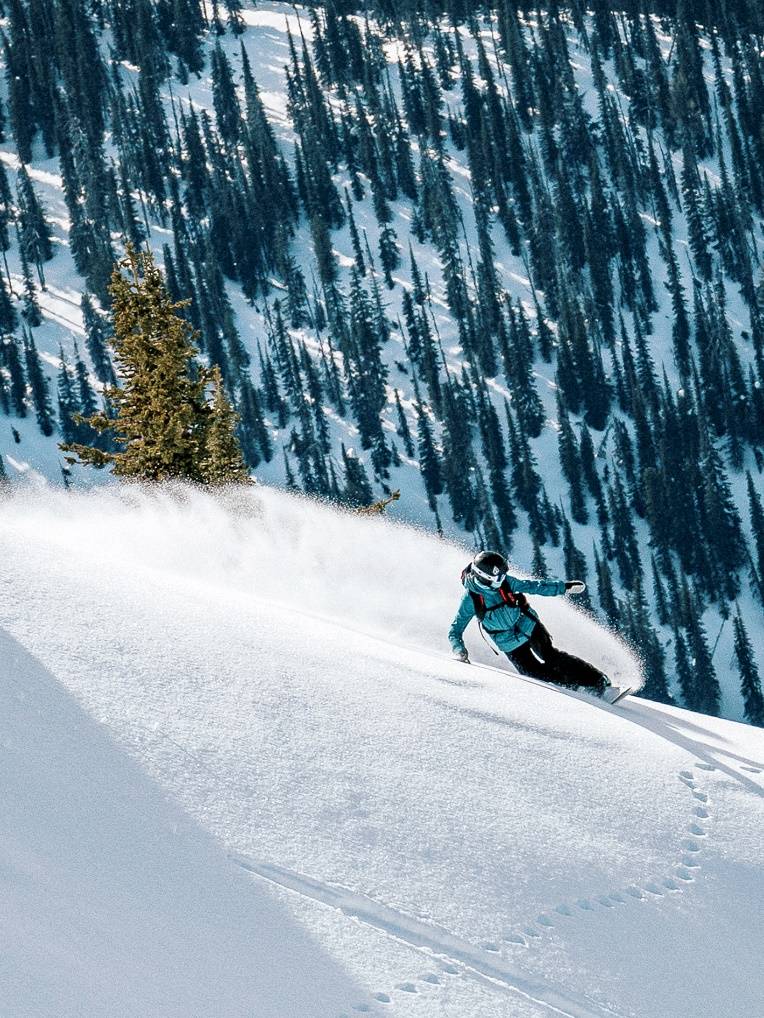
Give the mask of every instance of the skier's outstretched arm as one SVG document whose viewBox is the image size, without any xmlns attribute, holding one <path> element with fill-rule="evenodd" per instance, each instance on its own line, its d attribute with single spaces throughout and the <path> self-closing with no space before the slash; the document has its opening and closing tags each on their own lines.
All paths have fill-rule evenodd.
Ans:
<svg viewBox="0 0 764 1018">
<path fill-rule="evenodd" d="M 467 626 L 475 614 L 473 601 L 469 593 L 465 593 L 460 604 L 459 608 L 450 628 L 448 636 L 454 655 L 463 660 L 467 660 L 467 652 L 462 637 Z"/>
<path fill-rule="evenodd" d="M 512 576 L 507 576 L 512 592 L 531 594 L 545 596 L 557 596 L 565 594 L 567 589 L 566 581 L 554 579 L 545 579 L 541 580 L 523 579 Z"/>
</svg>

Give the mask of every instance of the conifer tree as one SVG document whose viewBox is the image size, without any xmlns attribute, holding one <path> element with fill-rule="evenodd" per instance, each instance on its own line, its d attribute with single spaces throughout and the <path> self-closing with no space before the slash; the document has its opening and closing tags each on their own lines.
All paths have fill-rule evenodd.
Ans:
<svg viewBox="0 0 764 1018">
<path fill-rule="evenodd" d="M 75 341 L 74 348 L 75 361 L 74 366 L 74 374 L 78 401 L 81 413 L 85 416 L 89 416 L 96 412 L 97 404 L 94 391 L 88 375 L 87 369 L 80 356 L 78 347 Z"/>
<path fill-rule="evenodd" d="M 231 30 L 234 35 L 241 35 L 245 29 L 245 25 L 242 13 L 242 5 L 241 0 L 223 0 L 228 14 L 228 24 Z"/>
<path fill-rule="evenodd" d="M 674 651 L 676 674 L 683 701 L 691 710 L 696 702 L 696 674 L 691 660 L 686 642 L 680 630 L 676 628 L 674 636 Z"/>
<path fill-rule="evenodd" d="M 453 519 L 469 531 L 474 530 L 477 523 L 476 502 L 479 496 L 483 496 L 484 506 L 482 515 L 486 515 L 487 501 L 484 483 L 482 492 L 477 491 L 472 478 L 475 468 L 468 427 L 464 414 L 456 398 L 454 386 L 449 383 L 445 389 L 443 443 L 449 454 L 443 456 L 441 474 L 444 487 L 448 495 Z"/>
<path fill-rule="evenodd" d="M 405 454 L 411 459 L 414 455 L 414 450 L 412 438 L 409 425 L 400 400 L 400 394 L 397 387 L 394 392 L 396 410 L 398 422 L 397 433 L 402 438 Z"/>
<path fill-rule="evenodd" d="M 219 42 L 216 42 L 212 55 L 211 62 L 213 101 L 217 126 L 220 135 L 226 143 L 233 144 L 238 140 L 241 127 L 241 111 L 236 93 L 231 66 Z"/>
<path fill-rule="evenodd" d="M 58 380 L 58 411 L 59 425 L 62 437 L 65 443 L 71 442 L 75 436 L 75 426 L 74 417 L 79 409 L 75 395 L 72 373 L 67 363 L 62 348 L 60 354 L 60 366 Z"/>
<path fill-rule="evenodd" d="M 356 456 L 352 449 L 348 451 L 342 442 L 341 450 L 345 477 L 345 485 L 340 497 L 343 503 L 353 507 L 361 507 L 370 505 L 373 501 L 373 492 L 362 461 Z"/>
<path fill-rule="evenodd" d="M 440 460 L 434 441 L 432 425 L 421 403 L 417 402 L 416 407 L 417 419 L 419 467 L 424 483 L 430 507 L 435 512 L 436 502 L 436 496 L 443 492 L 443 484 Z"/>
<path fill-rule="evenodd" d="M 10 415 L 10 402 L 8 384 L 4 372 L 0 372 L 0 412 L 6 415 Z"/>
<path fill-rule="evenodd" d="M 206 385 L 216 377 L 196 364 L 192 326 L 178 313 L 186 304 L 172 302 L 150 252 L 137 252 L 129 245 L 125 258 L 114 270 L 110 289 L 113 302 L 114 336 L 112 342 L 123 387 L 109 387 L 104 392 L 114 411 L 113 418 L 102 412 L 86 420 L 96 431 L 113 433 L 118 449 L 105 451 L 92 445 L 74 443 L 63 447 L 85 463 L 97 466 L 112 465 L 115 476 L 151 481 L 175 479 L 217 483 L 240 480 L 243 466 L 233 436 L 236 419 L 218 385 L 212 407 L 206 400 Z M 213 425 L 213 447 L 207 450 L 208 436 Z"/>
<path fill-rule="evenodd" d="M 42 263 L 51 259 L 53 255 L 51 240 L 51 228 L 46 218 L 44 209 L 34 190 L 27 169 L 23 166 L 19 169 L 18 200 L 19 216 L 17 225 L 20 245 L 27 261 L 36 267 L 40 283 L 44 289 L 45 281 Z"/>
<path fill-rule="evenodd" d="M 563 515 L 563 548 L 565 575 L 579 579 L 586 583 L 588 576 L 588 569 L 585 555 L 579 550 L 574 541 L 572 530 L 567 516 Z M 591 609 L 591 601 L 588 589 L 577 599 L 583 607 Z"/>
<path fill-rule="evenodd" d="M 17 317 L 15 309 L 11 301 L 5 282 L 4 278 L 0 275 L 0 334 L 13 332 L 17 323 Z"/>
<path fill-rule="evenodd" d="M 702 501 L 704 530 L 722 577 L 727 594 L 731 597 L 735 595 L 738 585 L 736 571 L 744 562 L 744 545 L 740 520 L 720 457 L 710 438 L 706 436 L 700 464 L 702 480 Z"/>
<path fill-rule="evenodd" d="M 620 475 L 616 474 L 614 483 L 610 492 L 610 511 L 613 527 L 615 557 L 622 583 L 627 589 L 632 590 L 641 571 L 639 550 L 634 527 Z"/>
<path fill-rule="evenodd" d="M 574 521 L 581 524 L 588 522 L 588 514 L 582 484 L 582 469 L 577 442 L 566 410 L 558 392 L 558 413 L 560 430 L 558 436 L 558 444 L 561 466 L 570 488 L 571 512 Z"/>
<path fill-rule="evenodd" d="M 733 620 L 735 656 L 741 679 L 741 693 L 743 697 L 745 716 L 749 723 L 759 726 L 764 726 L 764 697 L 762 693 L 761 682 L 754 656 L 753 649 L 745 627 L 739 607 Z"/>
<path fill-rule="evenodd" d="M 751 473 L 747 471 L 747 488 L 752 534 L 754 539 L 755 553 L 755 566 L 760 584 L 764 585 L 764 509 L 761 496 L 756 490 Z"/>
<path fill-rule="evenodd" d="M 548 568 L 539 540 L 534 532 L 532 539 L 533 553 L 531 567 L 531 574 L 537 577 L 545 577 L 548 573 Z"/>
<path fill-rule="evenodd" d="M 665 653 L 657 634 L 648 621 L 649 615 L 646 610 L 641 617 L 641 625 L 635 632 L 637 643 L 637 648 L 641 655 L 646 673 L 646 680 L 641 692 L 646 698 L 671 705 L 674 701 L 669 689 L 665 666 Z"/>
<path fill-rule="evenodd" d="M 299 489 L 287 454 L 286 447 L 282 449 L 285 474 L 285 486 L 288 491 L 298 491 Z"/>
<path fill-rule="evenodd" d="M 42 316 L 37 297 L 37 291 L 24 246 L 20 244 L 19 251 L 23 282 L 23 309 L 21 313 L 28 326 L 36 329 L 42 322 Z"/>
<path fill-rule="evenodd" d="M 597 575 L 597 591 L 602 613 L 605 617 L 606 621 L 617 628 L 620 618 L 620 609 L 616 599 L 612 576 L 607 562 L 607 558 L 604 554 L 600 555 L 595 546 L 594 553 L 594 564 Z"/>
<path fill-rule="evenodd" d="M 699 606 L 695 604 L 687 626 L 688 646 L 691 657 L 691 666 L 693 673 L 693 698 L 686 704 L 689 708 L 700 712 L 718 716 L 720 707 L 721 693 L 717 676 L 713 665 L 711 652 L 709 648 L 706 631 L 699 613 Z"/>
<path fill-rule="evenodd" d="M 261 403 L 261 394 L 254 386 L 250 378 L 243 374 L 239 382 L 240 387 L 237 408 L 240 417 L 239 434 L 242 446 L 242 451 L 249 467 L 255 468 L 262 459 L 269 463 L 273 455 L 273 447 L 263 414 Z"/>
<path fill-rule="evenodd" d="M 250 478 L 236 433 L 239 416 L 231 407 L 225 392 L 220 369 L 216 364 L 208 375 L 213 387 L 213 393 L 208 420 L 204 429 L 203 445 L 199 468 L 200 477 L 203 483 L 213 485 L 240 483 L 249 483 Z"/>
<path fill-rule="evenodd" d="M 86 339 L 86 347 L 92 363 L 94 372 L 99 381 L 105 384 L 112 385 L 116 384 L 116 380 L 108 351 L 109 332 L 107 323 L 95 308 L 89 295 L 86 291 L 81 298 L 81 306 Z"/>
<path fill-rule="evenodd" d="M 44 373 L 39 355 L 31 332 L 26 332 L 24 342 L 25 364 L 38 424 L 42 433 L 47 437 L 52 436 L 54 429 L 54 417 L 50 399 L 48 383 Z"/>
<path fill-rule="evenodd" d="M 0 362 L 7 370 L 10 377 L 9 395 L 12 409 L 15 415 L 22 418 L 26 416 L 26 401 L 25 403 L 27 381 L 25 375 L 17 344 L 13 336 L 4 338 L 0 337 Z"/>
<path fill-rule="evenodd" d="M 654 554 L 651 558 L 651 562 L 653 585 L 653 602 L 655 606 L 655 612 L 659 622 L 662 625 L 669 625 L 672 620 L 667 601 L 664 585 L 658 569 L 658 565 Z"/>
</svg>

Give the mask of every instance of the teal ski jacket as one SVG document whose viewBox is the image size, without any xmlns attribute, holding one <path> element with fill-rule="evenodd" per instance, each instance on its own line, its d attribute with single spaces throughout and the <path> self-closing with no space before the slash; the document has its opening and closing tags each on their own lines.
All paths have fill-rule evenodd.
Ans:
<svg viewBox="0 0 764 1018">
<path fill-rule="evenodd" d="M 476 613 L 469 590 L 482 596 L 487 609 L 493 609 L 496 604 L 502 606 L 488 612 L 483 623 L 483 629 L 502 652 L 510 653 L 529 640 L 538 616 L 531 607 L 524 611 L 506 604 L 498 591 L 486 588 L 478 584 L 468 572 L 464 580 L 465 592 L 448 634 L 450 643 L 455 653 L 467 650 L 462 637 L 467 626 Z M 508 575 L 507 580 L 511 590 L 516 593 L 536 594 L 543 596 L 557 596 L 565 593 L 565 581 L 552 579 L 542 580 L 525 580 Z"/>
</svg>

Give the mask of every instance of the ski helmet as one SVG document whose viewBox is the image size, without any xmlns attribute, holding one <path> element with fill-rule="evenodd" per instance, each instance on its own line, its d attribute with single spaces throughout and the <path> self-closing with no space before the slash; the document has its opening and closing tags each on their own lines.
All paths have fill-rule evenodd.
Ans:
<svg viewBox="0 0 764 1018">
<path fill-rule="evenodd" d="M 500 553 L 492 551 L 481 551 L 474 557 L 471 571 L 474 577 L 481 585 L 495 589 L 500 587 L 508 571 L 508 562 Z"/>
</svg>

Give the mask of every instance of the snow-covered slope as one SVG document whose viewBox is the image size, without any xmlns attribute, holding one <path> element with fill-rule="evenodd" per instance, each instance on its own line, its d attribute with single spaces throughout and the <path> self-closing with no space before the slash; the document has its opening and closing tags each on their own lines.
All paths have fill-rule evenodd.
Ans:
<svg viewBox="0 0 764 1018">
<path fill-rule="evenodd" d="M 0 791 L 4 820 L 0 837 L 0 1014 L 15 1016 L 231 1016 L 337 1018 L 359 1012 L 408 1016 L 729 1016 L 756 1018 L 764 1014 L 759 907 L 764 741 L 759 730 L 633 699 L 619 710 L 497 671 L 473 632 L 471 650 L 484 664 L 468 668 L 448 660 L 444 633 L 457 600 L 463 549 L 384 521 L 357 518 L 262 489 L 223 502 L 189 491 L 159 495 L 112 489 L 74 497 L 48 490 L 4 502 L 0 532 Z M 628 680 L 638 669 L 617 641 L 560 599 L 538 605 L 559 640 Z"/>
<path fill-rule="evenodd" d="M 433 295 L 432 320 L 443 343 L 445 375 L 454 380 L 464 377 L 465 353 L 459 345 L 457 324 L 448 309 L 441 259 L 432 243 L 418 241 L 412 232 L 413 203 L 399 195 L 389 206 L 403 259 L 389 291 L 376 273 L 392 334 L 382 353 L 387 370 L 387 401 L 381 413 L 386 438 L 397 443 L 402 462 L 391 470 L 388 487 L 404 492 L 397 511 L 408 521 L 435 527 L 417 462 L 401 448 L 394 394 L 397 389 L 408 427 L 416 435 L 415 393 L 409 360 L 400 328 L 403 292 L 413 289 L 409 245 Z M 293 172 L 298 138 L 287 101 L 288 32 L 294 40 L 313 39 L 309 8 L 270 0 L 245 6 L 242 36 L 206 34 L 202 42 L 207 66 L 183 85 L 174 77 L 162 83 L 161 96 L 170 129 L 191 110 L 214 117 L 212 51 L 217 44 L 230 60 L 239 95 L 243 99 L 241 45 L 250 56 L 269 123 Z M 76 344 L 88 363 L 80 300 L 85 283 L 72 262 L 69 218 L 58 156 L 48 158 L 38 135 L 28 173 L 52 223 L 54 258 L 45 265 L 47 288 L 38 294 L 44 323 L 33 331 L 55 398 L 61 350 L 71 365 Z M 41 475 L 59 484 L 65 464 L 58 446 L 60 432 L 43 439 L 31 410 L 25 419 L 0 417 L 0 453 L 12 482 Z M 546 417 L 540 436 L 531 443 L 550 504 L 569 512 L 569 487 L 559 467 L 558 381 L 554 365 L 536 356 L 532 373 Z M 673 393 L 680 387 L 671 344 L 671 297 L 665 286 L 666 268 L 659 254 L 658 226 L 651 200 L 639 209 L 649 237 L 647 253 L 658 305 L 648 344 L 658 378 L 665 369 Z M 738 719 L 745 717 L 728 611 L 712 606 L 701 612 L 721 689 L 720 713 Z M 495 223 L 492 235 L 496 276 L 510 301 L 519 302 L 535 331 L 537 284 L 530 280 L 524 240 L 521 255 L 513 255 L 503 230 Z M 444 136 L 445 165 L 462 222 L 461 255 L 465 265 L 477 250 L 472 185 L 468 156 Z M 228 283 L 227 290 L 243 346 L 252 359 L 252 380 L 262 386 L 257 346 L 267 351 L 266 301 L 250 306 L 238 284 Z M 283 485 L 285 455 L 295 468 L 294 416 L 281 428 L 271 411 L 266 420 L 275 455 L 255 468 L 260 482 Z M 343 417 L 326 401 L 329 459 L 338 478 L 342 479 L 341 444 L 350 448 L 371 468 L 352 414 Z M 568 25 L 571 77 L 587 115 L 599 117 L 590 56 L 582 38 Z M 741 301 L 738 284 L 724 280 L 728 324 L 746 373 L 753 362 L 749 312 Z M 599 470 L 631 488 L 612 426 L 595 435 Z M 686 217 L 677 198 L 672 200 L 679 272 L 683 276 L 688 307 L 693 303 Z M 319 275 L 307 215 L 297 227 L 291 252 L 309 284 Z M 590 523 L 572 523 L 573 538 L 587 564 L 590 581 L 596 576 L 594 555 L 603 538 L 590 505 Z M 357 227 L 378 260 L 380 229 L 369 188 L 364 199 L 352 202 Z M 760 607 L 744 577 L 738 603 L 748 626 L 758 663 L 764 652 Z M 341 290 L 347 294 L 354 254 L 348 224 L 331 233 Z M 651 606 L 658 601 L 650 575 L 650 553 L 655 550 L 646 522 L 632 513 L 641 552 L 647 602 Z M 507 64 L 494 53 L 495 22 L 488 20 L 480 33 L 501 95 L 508 86 Z M 409 44 L 392 36 L 383 43 L 393 95 L 402 99 L 396 60 L 404 57 Z M 514 556 L 528 569 L 533 561 L 532 529 L 521 512 L 518 530 L 512 535 Z M 729 480 L 747 539 L 750 531 L 745 472 L 732 471 Z M 15 140 L 10 134 L 0 148 L 0 155 L 15 194 L 21 165 Z M 517 399 L 502 370 L 486 384 L 503 423 L 505 399 Z M 306 326 L 290 331 L 315 360 L 330 338 Z M 164 246 L 173 247 L 172 230 L 155 222 L 148 211 L 149 244 L 161 261 Z M 444 20 L 442 29 L 459 44 L 479 71 L 475 39 L 464 24 L 457 31 Z M 626 122 L 630 99 L 621 90 L 611 59 L 604 61 L 604 72 Z M 14 293 L 23 291 L 18 244 L 12 236 L 7 261 Z M 665 59 L 678 48 L 670 22 L 656 22 L 658 43 Z M 77 487 L 107 481 L 109 476 L 76 466 L 67 477 Z M 557 544 L 545 544 L 543 551 L 550 573 L 563 570 L 564 550 Z M 452 88 L 443 92 L 447 110 L 459 116 L 464 103 L 455 73 Z M 657 628 L 671 669 L 676 618 Z M 129 93 L 138 86 L 137 69 L 123 60 L 115 70 Z M 438 515 L 447 534 L 460 534 L 443 494 Z M 701 161 L 715 191 L 722 171 L 717 158 Z M 760 488 L 761 457 L 749 449 L 745 461 Z M 352 179 L 347 166 L 341 165 L 333 178 L 342 195 Z M 728 89 L 735 85 L 729 58 L 724 54 L 721 63 Z M 527 17 L 528 44 L 540 31 L 536 16 Z M 677 149 L 668 163 L 681 178 L 682 157 Z M 423 52 L 436 63 L 432 34 L 424 40 Z M 703 36 L 709 88 L 713 82 L 711 55 Z M 346 105 L 335 92 L 328 100 L 337 116 Z M 625 605 L 630 591 L 615 578 L 617 598 Z M 606 375 L 614 382 L 615 360 L 605 352 Z M 284 298 L 284 287 L 276 280 L 268 301 Z M 106 131 L 106 153 L 116 157 L 112 131 Z M 541 143 L 535 131 L 525 138 L 531 150 Z M 467 539 L 479 544 L 486 538 L 479 527 Z M 448 442 L 439 435 L 437 444 L 447 458 Z M 676 681 L 669 692 L 678 700 L 683 694 Z M 418 140 L 412 150 L 418 161 L 423 142 Z M 101 40 L 105 53 L 110 43 L 108 31 Z M 180 169 L 166 167 L 173 179 Z"/>
</svg>

